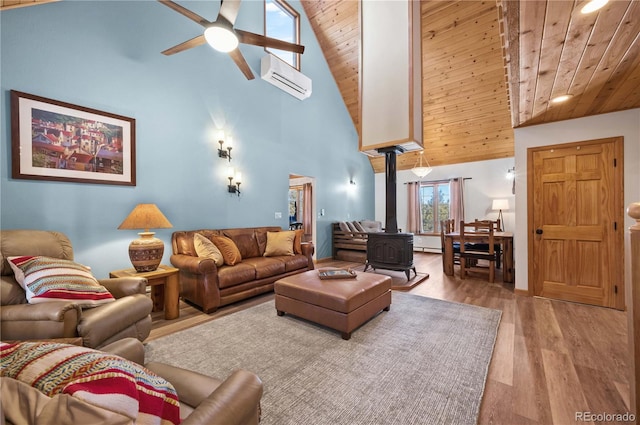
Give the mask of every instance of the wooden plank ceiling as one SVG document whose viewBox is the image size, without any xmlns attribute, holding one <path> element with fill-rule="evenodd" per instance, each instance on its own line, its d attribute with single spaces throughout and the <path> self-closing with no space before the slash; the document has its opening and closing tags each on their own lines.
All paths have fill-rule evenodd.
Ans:
<svg viewBox="0 0 640 425">
<path fill-rule="evenodd" d="M 423 111 L 425 157 L 433 166 L 514 156 L 513 128 L 640 107 L 640 1 L 614 0 L 597 12 L 584 16 L 578 12 L 584 1 L 542 0 L 530 1 L 499 0 L 495 1 L 422 1 Z M 357 0 L 301 0 L 304 8 L 357 129 L 359 93 L 358 81 L 360 32 Z M 397 169 L 411 169 L 420 153 L 412 152 L 398 156 Z M 550 99 L 561 94 L 571 94 L 572 98 L 564 104 L 551 104 Z M 384 158 L 371 158 L 375 172 L 384 172 Z"/>
<path fill-rule="evenodd" d="M 21 7 L 36 5 L 55 2 L 60 0 L 0 0 L 0 10 L 6 10 Z"/>
<path fill-rule="evenodd" d="M 585 0 L 465 0 L 461 1 L 421 0 L 422 44 L 424 156 L 432 166 L 509 157 L 514 155 L 514 128 L 640 107 L 640 0 L 612 0 L 600 11 L 586 15 L 578 13 Z M 301 0 L 354 124 L 358 129 L 359 82 L 359 2 L 352 0 Z M 48 2 L 57 0 L 0 0 L 0 10 Z M 402 170 L 414 167 L 419 152 L 411 152 L 398 156 L 397 168 Z M 384 172 L 384 158 L 370 158 L 375 172 Z M 549 99 L 562 94 L 573 96 L 567 103 L 552 104 Z"/>
</svg>

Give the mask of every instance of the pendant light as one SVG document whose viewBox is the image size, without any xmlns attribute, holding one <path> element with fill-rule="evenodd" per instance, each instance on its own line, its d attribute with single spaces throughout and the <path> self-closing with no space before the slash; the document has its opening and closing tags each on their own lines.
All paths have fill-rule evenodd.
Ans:
<svg viewBox="0 0 640 425">
<path fill-rule="evenodd" d="M 414 166 L 411 170 L 415 175 L 421 178 L 423 178 L 431 172 L 433 170 L 432 169 L 425 157 L 424 161 L 426 162 L 426 166 L 423 165 L 423 156 L 424 152 L 422 149 L 419 156 L 419 158 Z"/>
</svg>

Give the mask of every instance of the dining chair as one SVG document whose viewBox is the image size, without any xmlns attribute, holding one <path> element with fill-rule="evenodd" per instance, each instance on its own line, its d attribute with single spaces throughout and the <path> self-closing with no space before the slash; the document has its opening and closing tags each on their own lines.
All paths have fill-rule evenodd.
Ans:
<svg viewBox="0 0 640 425">
<path fill-rule="evenodd" d="M 461 279 L 465 279 L 468 271 L 481 271 L 488 272 L 489 283 L 493 283 L 495 279 L 495 269 L 498 258 L 495 248 L 494 233 L 494 224 L 481 221 L 477 221 L 466 223 L 461 220 L 459 229 L 460 239 L 460 275 Z M 477 240 L 482 237 L 481 243 Z"/>
<path fill-rule="evenodd" d="M 448 233 L 454 232 L 454 228 L 455 222 L 453 219 L 447 219 L 445 220 L 441 220 L 440 223 L 441 248 L 443 256 L 443 271 L 445 266 L 444 263 L 445 259 L 444 255 L 445 249 L 445 234 Z M 460 243 L 453 241 L 453 258 L 454 264 L 460 264 L 459 258 L 460 248 Z"/>
<path fill-rule="evenodd" d="M 474 222 L 476 229 L 485 229 L 485 232 L 488 224 L 493 227 L 494 232 L 500 232 L 502 231 L 500 219 L 494 220 L 485 219 L 481 220 L 475 219 Z M 496 268 L 501 269 L 502 251 L 502 246 L 499 242 L 493 245 L 497 255 Z M 488 243 L 481 243 L 476 246 L 475 249 L 478 250 L 488 251 Z"/>
</svg>

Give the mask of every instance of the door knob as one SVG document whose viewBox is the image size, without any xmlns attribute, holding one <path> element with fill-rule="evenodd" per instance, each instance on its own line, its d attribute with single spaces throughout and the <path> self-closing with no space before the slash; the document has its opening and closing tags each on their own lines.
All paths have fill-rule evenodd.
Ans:
<svg viewBox="0 0 640 425">
<path fill-rule="evenodd" d="M 543 234 L 543 230 L 539 228 L 535 230 L 535 233 L 539 235 Z"/>
</svg>

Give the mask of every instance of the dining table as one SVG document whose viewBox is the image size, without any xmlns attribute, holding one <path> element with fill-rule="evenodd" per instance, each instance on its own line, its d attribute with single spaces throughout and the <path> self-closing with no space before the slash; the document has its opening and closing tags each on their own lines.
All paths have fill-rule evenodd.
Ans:
<svg viewBox="0 0 640 425">
<path fill-rule="evenodd" d="M 515 279 L 514 261 L 513 252 L 513 233 L 501 231 L 493 233 L 494 243 L 501 244 L 503 256 L 503 281 L 509 283 L 513 283 Z M 451 276 L 454 275 L 454 259 L 453 244 L 460 241 L 460 236 L 459 232 L 449 232 L 444 234 L 444 244 L 443 263 L 444 273 Z M 477 243 L 488 243 L 488 236 L 474 234 L 473 236 L 465 234 L 465 240 L 472 239 L 477 239 Z"/>
</svg>

